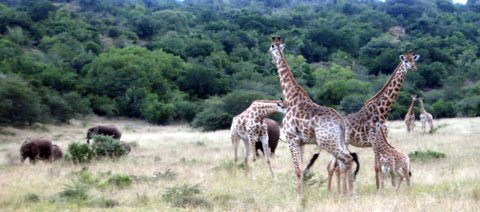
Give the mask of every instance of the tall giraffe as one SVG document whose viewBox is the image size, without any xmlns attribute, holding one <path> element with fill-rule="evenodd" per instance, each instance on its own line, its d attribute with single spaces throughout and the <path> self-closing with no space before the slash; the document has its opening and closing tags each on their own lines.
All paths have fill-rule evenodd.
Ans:
<svg viewBox="0 0 480 212">
<path fill-rule="evenodd" d="M 433 116 L 425 110 L 424 104 L 423 101 L 424 98 L 423 97 L 419 97 L 420 106 L 420 110 L 421 114 L 420 115 L 421 127 L 424 134 L 426 131 L 426 123 L 428 122 L 430 128 L 430 132 L 432 131 L 433 127 Z"/>
<path fill-rule="evenodd" d="M 230 130 L 232 143 L 234 150 L 234 163 L 236 168 L 237 160 L 237 152 L 240 139 L 244 141 L 244 148 L 245 170 L 248 173 L 248 156 L 250 151 L 252 158 L 252 178 L 255 179 L 256 146 L 257 141 L 261 142 L 264 150 L 268 150 L 268 127 L 264 120 L 265 117 L 273 113 L 278 112 L 285 113 L 285 107 L 282 101 L 278 100 L 256 100 L 243 112 L 233 118 L 231 128 Z M 265 151 L 264 155 L 273 178 L 275 178 L 270 161 L 270 151 Z"/>
<path fill-rule="evenodd" d="M 412 95 L 412 100 L 407 113 L 405 116 L 405 123 L 407 127 L 407 132 L 413 132 L 414 128 L 415 120 L 415 115 L 414 106 L 416 99 L 417 96 L 416 95 Z"/>
<path fill-rule="evenodd" d="M 345 119 L 348 126 L 348 144 L 361 148 L 372 147 L 372 143 L 369 139 L 369 134 L 371 127 L 375 124 L 373 120 L 377 120 L 376 116 L 381 123 L 385 123 L 386 118 L 391 110 L 394 103 L 403 84 L 408 71 L 409 70 L 417 71 L 415 62 L 419 59 L 420 55 L 413 55 L 413 51 L 409 50 L 404 54 L 399 56 L 400 62 L 389 79 L 379 92 L 378 92 L 372 97 L 364 102 L 364 104 L 360 110 L 352 114 L 347 115 Z M 334 159 L 332 159 L 329 164 L 332 164 L 327 168 L 328 172 L 328 176 L 332 176 L 336 169 L 331 167 L 336 167 Z M 316 155 L 314 155 L 311 160 L 305 171 L 306 173 L 315 161 Z M 386 131 L 386 127 L 384 124 L 383 127 Z M 329 188 L 331 187 L 329 179 Z"/>
<path fill-rule="evenodd" d="M 284 47 L 280 37 L 277 37 L 277 42 L 273 36 L 270 50 L 272 55 L 272 62 L 276 65 L 282 90 L 287 106 L 287 111 L 283 120 L 283 130 L 292 155 L 294 169 L 297 181 L 297 191 L 300 197 L 303 193 L 302 154 L 303 145 L 308 144 L 316 144 L 320 150 L 324 149 L 338 159 L 343 175 L 344 192 L 347 192 L 347 186 L 350 191 L 353 191 L 353 177 L 345 173 L 349 173 L 353 159 L 346 146 L 347 142 L 347 133 L 346 135 L 347 126 L 343 118 L 338 112 L 331 108 L 320 106 L 313 102 L 302 87 L 298 84 L 291 71 L 286 61 L 282 51 Z M 347 185 L 347 175 L 350 179 Z"/>
</svg>

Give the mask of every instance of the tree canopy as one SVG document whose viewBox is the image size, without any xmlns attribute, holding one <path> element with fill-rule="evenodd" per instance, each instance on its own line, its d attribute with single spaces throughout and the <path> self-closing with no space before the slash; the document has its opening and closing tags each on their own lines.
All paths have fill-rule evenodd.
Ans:
<svg viewBox="0 0 480 212">
<path fill-rule="evenodd" d="M 417 63 L 418 71 L 409 73 L 389 119 L 401 119 L 408 108 L 410 93 L 425 97 L 426 108 L 437 118 L 480 115 L 480 29 L 480 2 L 471 0 L 464 5 L 454 3 L 450 0 L 367 0 L 252 1 L 156 0 L 21 0 L 0 0 L 0 105 L 0 124 L 31 124 L 37 122 L 64 122 L 76 116 L 91 113 L 108 116 L 122 116 L 145 119 L 153 123 L 190 122 L 194 125 L 209 130 L 228 128 L 231 118 L 244 109 L 256 98 L 279 99 L 282 95 L 276 71 L 268 51 L 271 35 L 282 35 L 286 44 L 285 53 L 293 74 L 317 104 L 333 107 L 345 115 L 357 111 L 367 99 L 379 90 L 400 61 L 397 56 L 410 49 L 422 57 Z"/>
</svg>

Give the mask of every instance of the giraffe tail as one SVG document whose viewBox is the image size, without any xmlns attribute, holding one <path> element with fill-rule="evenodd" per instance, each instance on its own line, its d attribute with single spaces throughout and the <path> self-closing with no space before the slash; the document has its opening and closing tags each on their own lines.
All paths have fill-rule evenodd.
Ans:
<svg viewBox="0 0 480 212">
<path fill-rule="evenodd" d="M 410 177 L 412 176 L 411 171 L 408 172 L 410 173 L 408 173 Z"/>
<path fill-rule="evenodd" d="M 304 173 L 308 172 L 310 168 L 314 165 L 315 161 L 318 159 L 319 155 L 319 153 L 315 153 L 310 160 L 304 172 Z"/>
<path fill-rule="evenodd" d="M 355 179 L 360 169 L 360 164 L 359 162 L 357 153 L 353 152 L 351 152 L 350 155 L 352 156 L 353 160 L 356 164 L 357 166 L 355 171 L 354 172 L 354 179 Z"/>
</svg>

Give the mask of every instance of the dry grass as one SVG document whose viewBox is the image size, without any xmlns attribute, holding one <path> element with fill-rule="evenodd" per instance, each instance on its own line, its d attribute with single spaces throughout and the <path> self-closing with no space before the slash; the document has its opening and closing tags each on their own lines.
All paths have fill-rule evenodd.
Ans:
<svg viewBox="0 0 480 212">
<path fill-rule="evenodd" d="M 129 142 L 138 142 L 138 147 L 133 149 L 129 156 L 118 161 L 98 161 L 88 165 L 89 171 L 94 175 L 110 171 L 114 174 L 123 174 L 139 176 L 149 180 L 138 180 L 126 188 L 91 189 L 88 194 L 91 200 L 106 198 L 115 200 L 120 204 L 109 210 L 136 211 L 152 210 L 157 211 L 179 210 L 163 199 L 162 195 L 169 187 L 186 184 L 193 185 L 199 184 L 202 191 L 197 197 L 210 203 L 210 207 L 188 208 L 186 210 L 273 211 L 292 211 L 301 209 L 297 201 L 294 185 L 295 181 L 290 154 L 285 143 L 279 144 L 276 157 L 273 162 L 274 170 L 278 177 L 276 182 L 272 182 L 268 169 L 263 160 L 256 162 L 257 180 L 253 181 L 250 177 L 245 177 L 242 170 L 232 171 L 232 160 L 233 154 L 228 131 L 222 131 L 203 133 L 186 126 L 154 126 L 140 121 L 124 120 L 110 120 L 92 117 L 85 121 L 72 121 L 70 125 L 60 126 L 47 125 L 33 129 L 2 128 L 0 135 L 0 209 L 10 211 L 47 211 L 72 209 L 86 211 L 102 209 L 97 206 L 87 203 L 55 201 L 55 195 L 63 190 L 65 185 L 71 183 L 72 172 L 80 170 L 81 166 L 62 161 L 50 164 L 41 162 L 34 166 L 29 164 L 20 164 L 18 152 L 21 141 L 29 137 L 44 136 L 51 138 L 64 149 L 73 141 L 83 141 L 86 130 L 89 126 L 100 123 L 117 125 L 123 132 L 122 140 Z M 305 196 L 302 209 L 311 211 L 480 211 L 480 169 L 478 164 L 480 145 L 478 141 L 480 118 L 470 119 L 445 119 L 435 121 L 436 125 L 445 124 L 433 134 L 422 135 L 418 124 L 413 134 L 407 134 L 403 122 L 390 122 L 389 142 L 398 149 L 407 153 L 419 150 L 431 150 L 445 153 L 447 157 L 443 159 L 412 163 L 413 187 L 408 190 L 404 183 L 399 193 L 394 192 L 389 183 L 384 194 L 376 194 L 373 169 L 373 154 L 371 149 L 351 149 L 359 153 L 362 166 L 356 185 L 359 198 L 356 199 L 326 192 L 325 184 L 316 184 L 305 188 Z M 329 155 L 323 151 L 314 168 L 317 175 L 325 175 Z M 157 172 L 165 173 L 169 169 L 177 175 L 170 178 L 154 178 Z M 315 150 L 314 146 L 307 146 L 304 161 L 308 159 Z M 27 201 L 26 197 L 39 196 L 39 201 Z"/>
</svg>

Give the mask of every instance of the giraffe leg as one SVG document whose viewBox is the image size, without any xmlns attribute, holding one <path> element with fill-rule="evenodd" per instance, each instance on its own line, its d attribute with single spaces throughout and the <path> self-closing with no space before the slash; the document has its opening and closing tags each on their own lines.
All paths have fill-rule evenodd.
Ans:
<svg viewBox="0 0 480 212">
<path fill-rule="evenodd" d="M 376 188 L 378 192 L 380 189 L 379 175 L 380 169 L 379 165 L 376 161 L 374 168 L 375 174 Z"/>
<path fill-rule="evenodd" d="M 299 197 L 303 196 L 303 184 L 302 163 L 302 154 L 301 150 L 302 150 L 300 143 L 300 140 L 294 135 L 287 134 L 286 136 L 287 142 L 288 142 L 290 151 L 291 151 L 293 164 L 296 177 L 297 181 L 297 192 L 299 196 Z"/>
<path fill-rule="evenodd" d="M 331 192 L 331 190 L 332 178 L 335 171 L 336 162 L 335 158 L 332 157 L 327 167 L 328 179 L 327 178 L 328 182 L 327 187 L 329 192 Z"/>
<path fill-rule="evenodd" d="M 404 169 L 405 176 L 407 185 L 409 187 L 411 187 L 411 173 L 408 169 Z"/>
<path fill-rule="evenodd" d="M 267 134 L 264 136 L 260 137 L 260 141 L 262 142 L 263 149 L 266 150 L 264 155 L 265 157 L 265 159 L 271 173 L 273 179 L 276 179 L 276 177 L 273 171 L 270 158 L 271 152 L 268 146 L 268 134 Z"/>
<path fill-rule="evenodd" d="M 398 173 L 400 174 L 398 185 L 396 187 L 396 191 L 398 191 L 402 182 L 404 177 L 404 173 L 402 172 Z"/>
<path fill-rule="evenodd" d="M 249 142 L 248 142 L 250 146 L 251 155 L 252 159 L 252 179 L 255 180 L 256 180 L 255 170 L 256 156 L 256 149 L 255 144 L 258 139 L 258 137 L 251 137 L 250 139 L 249 137 Z"/>
<path fill-rule="evenodd" d="M 237 165 L 238 151 L 238 147 L 240 138 L 236 135 L 232 135 L 231 138 L 234 154 L 234 170 L 236 170 Z"/>
<path fill-rule="evenodd" d="M 337 160 L 335 167 L 336 179 L 337 179 L 336 183 L 337 181 L 336 185 L 337 183 L 337 190 L 339 194 L 342 192 L 341 181 L 341 174 L 340 169 L 338 163 L 338 162 Z"/>
<path fill-rule="evenodd" d="M 242 139 L 244 143 L 244 167 L 245 175 L 249 174 L 248 173 L 249 166 L 248 165 L 249 149 L 249 144 L 247 140 L 243 139 Z"/>
<path fill-rule="evenodd" d="M 390 172 L 391 178 L 391 182 L 393 187 L 396 187 L 396 180 L 394 171 L 393 170 Z"/>
<path fill-rule="evenodd" d="M 383 191 L 384 187 L 384 183 L 385 173 L 382 171 L 380 174 L 380 189 L 378 190 Z"/>
<path fill-rule="evenodd" d="M 347 184 L 347 180 L 348 176 L 347 171 L 349 169 L 347 169 L 344 164 L 342 170 L 340 165 L 337 172 L 338 172 L 339 177 L 338 177 L 341 181 L 341 190 L 343 195 L 347 194 L 348 190 Z M 339 162 L 342 163 L 344 162 Z"/>
</svg>

